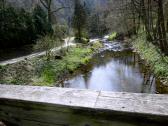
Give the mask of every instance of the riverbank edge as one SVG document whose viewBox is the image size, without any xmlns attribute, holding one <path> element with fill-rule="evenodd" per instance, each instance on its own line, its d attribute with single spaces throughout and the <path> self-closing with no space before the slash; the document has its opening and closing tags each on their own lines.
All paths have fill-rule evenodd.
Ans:
<svg viewBox="0 0 168 126">
<path fill-rule="evenodd" d="M 97 42 L 81 45 L 83 44 L 78 44 L 76 45 L 78 46 L 69 48 L 69 51 L 62 57 L 60 57 L 61 59 L 54 60 L 50 61 L 49 62 L 44 60 L 46 58 L 43 56 L 38 58 L 28 59 L 21 61 L 17 63 L 7 65 L 3 66 L 0 66 L 0 75 L 2 75 L 0 78 L 0 83 L 8 84 L 23 85 L 42 86 L 54 86 L 62 80 L 61 78 L 66 78 L 66 76 L 68 76 L 76 70 L 83 65 L 87 64 L 87 62 L 89 62 L 91 58 L 103 45 L 100 41 L 95 41 Z M 36 63 L 36 66 L 40 66 L 41 65 L 40 62 L 42 62 L 46 65 L 46 69 L 41 73 L 41 77 L 34 75 L 35 71 L 35 65 Z M 3 76 L 10 76 L 6 78 L 10 80 L 7 80 L 3 79 Z M 58 72 L 57 70 L 53 72 L 54 69 L 57 69 L 58 67 Z M 19 77 L 18 75 L 14 76 L 16 74 L 18 74 L 19 72 Z M 23 67 L 24 69 L 22 73 L 22 71 Z M 58 75 L 57 77 L 55 74 L 55 73 Z M 54 81 L 55 79 L 59 81 Z M 74 57 L 73 54 L 73 53 L 75 53 Z M 66 61 L 66 63 L 63 62 Z M 68 65 L 65 64 L 68 63 Z M 36 71 L 36 72 L 40 72 L 38 71 Z M 55 66 L 56 68 L 53 67 Z M 31 71 L 30 69 L 31 67 Z M 8 73 L 9 71 L 9 75 Z M 23 78 L 23 82 L 22 80 Z"/>
<path fill-rule="evenodd" d="M 134 36 L 128 40 L 131 44 L 133 47 L 135 53 L 139 54 L 141 59 L 145 61 L 145 65 L 149 66 L 150 67 L 149 69 L 153 72 L 155 77 L 159 79 L 161 83 L 158 85 L 156 86 L 159 86 L 159 90 L 164 93 L 167 92 L 168 92 L 168 67 L 167 69 L 168 61 L 168 57 L 166 56 L 162 56 L 159 52 L 155 46 L 147 41 L 145 35 L 142 35 L 138 37 L 136 36 Z"/>
</svg>

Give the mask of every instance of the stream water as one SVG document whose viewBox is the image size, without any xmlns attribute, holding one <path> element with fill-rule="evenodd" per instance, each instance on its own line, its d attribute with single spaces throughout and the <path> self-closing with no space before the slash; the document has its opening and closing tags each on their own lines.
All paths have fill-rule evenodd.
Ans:
<svg viewBox="0 0 168 126">
<path fill-rule="evenodd" d="M 140 58 L 135 52 L 134 54 L 131 47 L 128 43 L 124 42 L 110 42 L 106 40 L 102 40 L 104 46 L 105 47 L 100 50 L 100 53 L 94 55 L 92 60 L 85 66 L 83 66 L 80 70 L 76 71 L 73 75 L 63 82 L 63 86 L 69 88 L 89 89 L 107 91 L 120 92 L 124 92 L 145 93 L 156 93 L 157 91 L 156 87 L 157 83 L 156 79 L 154 77 L 150 72 L 145 72 L 147 71 L 145 66 L 141 62 Z"/>
</svg>

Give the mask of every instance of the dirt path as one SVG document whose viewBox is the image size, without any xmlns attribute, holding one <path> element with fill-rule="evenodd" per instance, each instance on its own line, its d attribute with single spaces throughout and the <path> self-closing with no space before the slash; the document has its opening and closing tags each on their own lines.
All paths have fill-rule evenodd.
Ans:
<svg viewBox="0 0 168 126">
<path fill-rule="evenodd" d="M 10 60 L 2 61 L 1 60 L 0 65 L 4 66 L 4 65 L 16 63 L 26 59 L 29 59 L 42 56 L 46 54 L 46 51 L 44 51 L 42 52 L 34 53 L 32 54 L 20 57 L 11 59 Z M 74 42 L 73 44 L 74 38 L 75 37 L 70 37 L 72 38 L 66 38 L 65 41 L 64 45 L 54 48 L 50 51 L 54 52 L 60 50 L 61 48 L 65 48 L 69 46 L 75 46 Z"/>
</svg>

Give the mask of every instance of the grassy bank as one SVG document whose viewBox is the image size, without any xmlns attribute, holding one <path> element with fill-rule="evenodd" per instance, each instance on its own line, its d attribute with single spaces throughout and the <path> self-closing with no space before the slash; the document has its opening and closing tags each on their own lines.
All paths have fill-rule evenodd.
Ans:
<svg viewBox="0 0 168 126">
<path fill-rule="evenodd" d="M 89 49 L 86 49 L 78 47 L 76 48 L 70 48 L 68 52 L 61 58 L 63 59 L 52 60 L 48 62 L 49 61 L 44 61 L 38 62 L 36 66 L 38 66 L 40 67 L 35 70 L 38 70 L 38 76 L 36 76 L 33 80 L 33 85 L 44 85 L 51 86 L 58 81 L 64 80 L 66 77 L 67 76 L 75 70 L 80 66 L 87 63 L 90 59 L 91 58 L 90 55 L 92 54 L 92 50 L 88 48 Z"/>
<path fill-rule="evenodd" d="M 96 42 L 96 43 L 88 45 L 83 45 L 81 44 L 76 47 L 72 47 L 67 50 L 68 49 L 63 49 L 59 52 L 59 57 L 55 57 L 58 55 L 58 52 L 57 55 L 52 55 L 52 58 L 48 61 L 47 61 L 45 56 L 28 60 L 22 61 L 17 63 L 4 66 L 0 66 L 0 83 L 9 84 L 28 85 L 32 85 L 37 86 L 35 85 L 42 86 L 53 86 L 62 81 L 68 76 L 73 73 L 76 69 L 87 63 L 92 57 L 92 56 L 98 49 L 102 47 L 102 45 L 100 42 Z"/>
<path fill-rule="evenodd" d="M 144 59 L 151 68 L 152 71 L 154 72 L 155 76 L 159 78 L 164 86 L 168 89 L 168 58 L 167 56 L 163 56 L 159 53 L 160 51 L 152 44 L 146 41 L 146 39 L 145 35 L 141 35 L 140 37 L 133 37 L 133 41 L 132 44 L 134 48 L 140 55 L 142 59 Z"/>
</svg>

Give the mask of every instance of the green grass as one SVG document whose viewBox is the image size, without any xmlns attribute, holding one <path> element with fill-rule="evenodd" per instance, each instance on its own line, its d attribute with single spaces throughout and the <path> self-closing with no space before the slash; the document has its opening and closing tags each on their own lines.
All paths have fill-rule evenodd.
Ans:
<svg viewBox="0 0 168 126">
<path fill-rule="evenodd" d="M 113 41 L 117 36 L 117 33 L 116 32 L 112 32 L 109 37 L 108 39 L 109 41 Z"/>
<path fill-rule="evenodd" d="M 66 76 L 70 73 L 72 72 L 82 65 L 87 63 L 91 58 L 92 50 L 88 48 L 79 48 L 81 47 L 75 48 L 76 47 L 72 48 L 71 48 L 61 60 L 53 60 L 49 62 L 44 62 L 44 63 L 40 69 L 39 77 L 34 78 L 33 86 L 34 85 L 44 85 L 51 86 L 59 80 L 60 80 Z"/>
<path fill-rule="evenodd" d="M 161 56 L 161 54 L 159 52 L 158 48 L 156 47 L 152 44 L 146 41 L 146 39 L 145 35 L 140 36 L 142 37 L 135 38 L 135 41 L 132 43 L 134 47 L 139 53 L 142 58 L 144 58 L 151 67 L 151 68 L 156 76 L 164 83 L 162 84 L 168 85 L 168 57 L 166 56 Z"/>
</svg>

